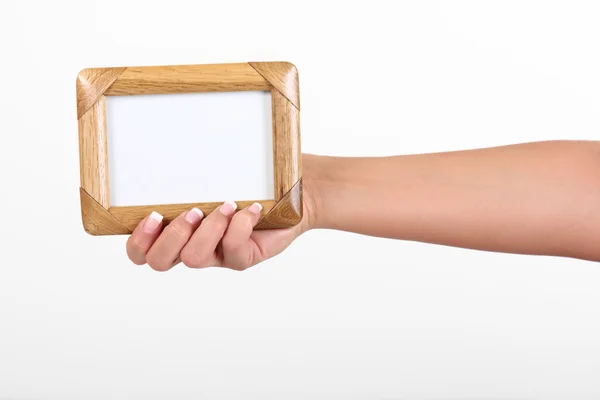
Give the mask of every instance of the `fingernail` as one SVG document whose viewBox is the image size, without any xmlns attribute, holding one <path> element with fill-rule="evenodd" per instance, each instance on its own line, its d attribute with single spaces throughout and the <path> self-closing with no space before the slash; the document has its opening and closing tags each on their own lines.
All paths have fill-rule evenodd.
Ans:
<svg viewBox="0 0 600 400">
<path fill-rule="evenodd" d="M 254 203 L 247 209 L 254 214 L 259 215 L 263 208 L 263 206 L 259 203 Z"/>
<path fill-rule="evenodd" d="M 227 201 L 221 206 L 219 210 L 223 215 L 228 216 L 232 215 L 235 211 L 237 209 L 237 205 L 235 202 L 231 201 Z"/>
<path fill-rule="evenodd" d="M 147 233 L 151 233 L 155 232 L 161 223 L 163 219 L 162 215 L 158 213 L 153 211 L 146 221 L 144 227 L 144 231 Z"/>
<path fill-rule="evenodd" d="M 204 216 L 203 212 L 197 208 L 193 208 L 192 210 L 188 211 L 185 217 L 186 221 L 192 224 L 195 224 L 199 222 Z"/>
</svg>

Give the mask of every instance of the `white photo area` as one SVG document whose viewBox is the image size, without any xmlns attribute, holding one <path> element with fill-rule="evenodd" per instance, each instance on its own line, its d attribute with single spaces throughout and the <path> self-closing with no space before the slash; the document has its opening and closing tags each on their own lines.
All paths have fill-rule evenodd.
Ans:
<svg viewBox="0 0 600 400">
<path fill-rule="evenodd" d="M 273 130 L 271 96 L 270 91 L 241 91 L 237 92 L 213 92 L 151 95 L 106 96 L 106 119 L 110 192 L 110 206 L 127 206 L 205 202 L 220 202 L 230 200 L 261 200 L 274 198 L 273 141 Z"/>
</svg>

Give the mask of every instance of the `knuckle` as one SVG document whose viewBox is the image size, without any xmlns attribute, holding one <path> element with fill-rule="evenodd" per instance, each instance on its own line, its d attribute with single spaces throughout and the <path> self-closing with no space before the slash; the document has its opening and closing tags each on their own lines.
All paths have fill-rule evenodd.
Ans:
<svg viewBox="0 0 600 400">
<path fill-rule="evenodd" d="M 235 252 L 240 249 L 243 244 L 233 236 L 229 235 L 225 235 L 222 240 L 222 244 L 224 251 L 229 252 Z"/>
<path fill-rule="evenodd" d="M 126 251 L 127 255 L 131 262 L 132 262 L 136 265 L 141 265 L 145 264 L 145 251 L 140 246 L 136 244 L 129 240 L 126 247 Z"/>
<path fill-rule="evenodd" d="M 146 258 L 146 262 L 153 270 L 161 272 L 166 271 L 170 268 L 170 263 L 166 262 L 163 258 L 158 256 L 154 254 L 148 254 Z"/>
<path fill-rule="evenodd" d="M 192 248 L 184 248 L 180 255 L 180 259 L 182 263 L 186 266 L 190 268 L 198 268 L 203 267 L 205 263 L 206 257 L 200 254 Z"/>
<path fill-rule="evenodd" d="M 135 235 L 131 235 L 128 240 L 127 247 L 130 251 L 137 251 L 139 252 L 145 250 L 143 245 L 139 237 Z"/>
<path fill-rule="evenodd" d="M 223 230 L 227 227 L 227 223 L 228 223 L 224 216 L 222 216 L 219 212 L 219 217 L 213 218 L 207 218 L 203 223 L 207 229 L 216 231 L 219 230 Z"/>
<path fill-rule="evenodd" d="M 190 235 L 190 230 L 188 226 L 181 221 L 174 221 L 170 223 L 170 224 L 165 227 L 166 234 L 182 238 Z"/>
<path fill-rule="evenodd" d="M 243 271 L 250 267 L 251 266 L 246 263 L 234 262 L 235 263 L 230 263 L 226 265 L 226 267 L 232 270 L 237 271 Z"/>
<path fill-rule="evenodd" d="M 238 271 L 242 271 L 248 268 L 252 265 L 249 259 L 244 259 L 241 257 L 233 257 L 229 256 L 231 257 L 227 257 L 223 266 L 230 269 Z"/>
<path fill-rule="evenodd" d="M 141 266 L 145 264 L 146 263 L 144 259 L 130 255 L 129 254 L 129 258 L 131 262 L 135 265 Z"/>
<path fill-rule="evenodd" d="M 243 211 L 245 212 L 241 212 L 234 216 L 232 220 L 232 224 L 234 224 L 237 226 L 244 228 L 252 228 L 253 224 L 252 222 L 253 218 L 253 216 L 247 211 Z"/>
</svg>

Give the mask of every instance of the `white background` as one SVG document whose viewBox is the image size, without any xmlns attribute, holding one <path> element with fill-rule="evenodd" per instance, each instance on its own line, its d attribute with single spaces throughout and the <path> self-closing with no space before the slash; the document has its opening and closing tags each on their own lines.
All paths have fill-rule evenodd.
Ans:
<svg viewBox="0 0 600 400">
<path fill-rule="evenodd" d="M 600 139 L 600 9 L 596 1 L 408 2 L 244 1 L 3 1 L 0 6 L 1 84 L 0 209 L 4 212 L 0 237 L 0 397 L 4 399 L 187 399 L 208 398 L 241 399 L 600 399 L 600 265 L 574 260 L 494 254 L 325 231 L 311 232 L 299 239 L 282 255 L 242 273 L 220 269 L 194 270 L 179 268 L 163 274 L 127 262 L 123 236 L 99 238 L 85 235 L 80 222 L 75 76 L 83 67 L 283 60 L 294 62 L 300 71 L 303 151 L 336 155 L 383 155 L 452 150 L 548 139 Z"/>
</svg>

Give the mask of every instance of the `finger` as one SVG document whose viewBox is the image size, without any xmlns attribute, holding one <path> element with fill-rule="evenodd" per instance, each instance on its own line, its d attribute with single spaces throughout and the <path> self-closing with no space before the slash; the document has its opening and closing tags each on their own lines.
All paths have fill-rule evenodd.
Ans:
<svg viewBox="0 0 600 400">
<path fill-rule="evenodd" d="M 146 256 L 146 263 L 153 269 L 157 271 L 168 271 L 179 262 L 178 258 L 182 249 L 200 224 L 204 214 L 198 208 L 193 209 L 180 215 L 165 227 L 148 252 Z"/>
<path fill-rule="evenodd" d="M 223 254 L 223 266 L 229 268 L 237 270 L 243 270 L 254 264 L 253 243 L 250 238 L 255 226 L 260 219 L 260 214 L 263 208 L 260 203 L 255 203 L 234 215 L 222 240 Z"/>
<path fill-rule="evenodd" d="M 232 201 L 228 201 L 206 216 L 199 228 L 194 233 L 182 250 L 180 254 L 181 260 L 185 265 L 191 268 L 200 268 L 220 265 L 220 261 L 216 255 L 216 248 L 223 236 L 231 219 L 237 208 L 237 204 Z"/>
<path fill-rule="evenodd" d="M 127 240 L 126 247 L 127 255 L 132 262 L 138 265 L 142 265 L 146 263 L 146 255 L 161 232 L 163 216 L 156 212 L 152 212 L 151 214 L 141 221 Z"/>
</svg>

